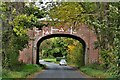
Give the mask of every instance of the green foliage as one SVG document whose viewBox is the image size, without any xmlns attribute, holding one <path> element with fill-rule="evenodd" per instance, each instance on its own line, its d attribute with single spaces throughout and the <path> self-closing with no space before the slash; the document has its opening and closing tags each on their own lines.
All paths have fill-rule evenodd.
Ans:
<svg viewBox="0 0 120 80">
<path fill-rule="evenodd" d="M 68 47 L 68 53 L 67 58 L 68 62 L 74 64 L 78 67 L 80 67 L 84 65 L 84 61 L 83 50 L 82 44 L 78 41 L 75 40 L 73 44 L 69 46 Z"/>
<path fill-rule="evenodd" d="M 99 65 L 93 64 L 89 65 L 87 65 L 80 68 L 80 72 L 81 71 L 85 73 L 89 76 L 97 78 L 105 78 L 105 79 L 106 80 L 106 78 L 111 78 L 113 79 L 113 76 L 110 75 L 110 73 L 105 71 L 106 70 L 100 69 L 96 69 L 94 68 L 99 67 Z"/>
<path fill-rule="evenodd" d="M 112 50 L 112 53 L 110 59 L 111 57 L 109 64 L 110 62 L 110 68 L 109 73 L 110 71 L 114 73 L 111 74 L 115 76 L 113 77 L 117 77 L 120 78 L 120 37 L 118 40 L 118 37 L 114 39 L 115 46 Z"/>
<path fill-rule="evenodd" d="M 23 14 L 24 15 L 19 15 L 14 18 L 13 23 L 12 23 L 14 27 L 13 30 L 16 34 L 21 36 L 22 35 L 28 34 L 27 33 L 27 29 L 30 28 L 34 27 L 37 21 L 37 18 L 33 15 L 27 16 Z"/>
<path fill-rule="evenodd" d="M 2 78 L 4 79 L 5 78 L 25 78 L 32 73 L 32 74 L 37 71 L 42 69 L 42 67 L 37 66 L 39 65 L 28 64 L 27 65 L 23 65 L 21 66 L 15 67 L 13 71 L 4 69 L 3 70 Z"/>
<path fill-rule="evenodd" d="M 99 10 L 99 4 L 101 3 L 94 3 L 90 2 L 86 2 L 84 3 L 79 3 L 82 7 L 84 10 L 84 12 L 88 14 L 89 13 L 90 14 Z"/>
<path fill-rule="evenodd" d="M 9 69 L 11 70 L 15 68 L 13 67 L 19 65 L 22 63 L 18 62 L 19 50 L 21 50 L 26 47 L 27 47 L 28 42 L 29 40 L 29 36 L 28 38 L 27 32 L 28 28 L 31 29 L 34 27 L 39 26 L 41 29 L 42 25 L 38 22 L 38 20 L 37 16 L 42 16 L 44 15 L 39 12 L 41 12 L 36 6 L 36 10 L 37 10 L 39 15 L 35 14 L 34 13 L 35 10 L 31 11 L 32 12 L 27 11 L 27 10 L 32 7 L 28 7 L 27 8 L 26 3 L 22 2 L 13 2 L 15 3 L 9 2 L 0 2 L 0 11 L 2 11 L 1 15 L 0 13 L 0 18 L 2 19 L 3 29 L 2 43 L 3 47 L 2 54 L 2 64 L 4 69 Z M 31 4 L 32 6 L 34 5 L 35 8 L 35 4 Z M 29 4 L 31 3 L 27 3 Z"/>
<path fill-rule="evenodd" d="M 104 68 L 108 68 L 110 60 L 110 55 L 109 54 L 111 53 L 105 50 L 101 50 L 100 55 L 101 53 L 101 59 L 102 57 L 101 62 L 103 62 L 102 65 Z"/>
<path fill-rule="evenodd" d="M 70 63 L 74 64 L 78 67 L 80 67 L 84 65 L 84 59 L 83 52 L 83 48 L 82 44 L 78 41 L 74 39 L 65 37 L 54 37 L 56 38 L 51 38 L 44 41 L 42 43 L 40 46 L 42 57 L 49 57 L 51 56 L 56 57 L 56 60 L 59 61 L 64 58 L 67 59 L 68 63 Z"/>
<path fill-rule="evenodd" d="M 10 14 L 14 12 L 14 13 L 18 12 L 19 14 L 19 11 L 16 11 L 15 7 L 11 6 L 13 5 L 16 6 L 16 4 L 14 3 L 8 4 L 10 3 L 2 3 L 1 11 L 2 9 L 3 13 L 0 15 L 3 15 L 4 17 L 1 16 L 1 17 L 3 21 L 3 30 L 2 43 L 3 47 L 2 56 L 2 60 L 3 68 L 12 69 L 14 64 L 14 66 L 15 66 L 19 64 L 18 60 L 19 50 L 21 50 L 26 47 L 26 45 L 28 42 L 28 38 L 26 34 L 25 34 L 21 36 L 17 36 L 15 32 L 13 30 L 13 26 L 10 25 L 12 21 L 12 18 L 13 20 L 16 16 L 16 14 Z"/>
<path fill-rule="evenodd" d="M 106 68 L 108 68 L 108 71 L 112 72 L 114 76 L 115 75 L 117 76 L 115 77 L 120 77 L 120 63 L 119 65 L 120 61 L 120 36 L 119 38 L 120 34 L 120 28 L 119 24 L 120 25 L 118 21 L 119 21 L 120 16 L 119 14 L 119 10 L 118 10 L 120 6 L 119 5 L 120 3 L 119 2 L 117 3 L 102 3 L 98 6 L 100 6 L 100 12 L 96 12 L 96 13 L 100 14 L 95 17 L 94 18 L 94 14 L 93 16 L 89 16 L 89 21 L 88 19 L 89 25 L 90 23 L 93 27 L 93 31 L 94 30 L 97 36 L 98 41 L 97 44 L 97 48 L 101 49 L 100 50 L 101 60 L 102 65 Z"/>
<path fill-rule="evenodd" d="M 43 59 L 44 61 L 49 62 L 56 62 L 56 58 L 47 58 Z"/>
<path fill-rule="evenodd" d="M 61 37 L 57 37 L 55 38 L 48 39 L 44 41 L 43 41 L 40 47 L 40 50 L 41 48 L 43 53 L 41 53 L 45 56 L 46 55 L 47 57 L 46 53 L 47 53 L 49 57 L 51 55 L 55 57 L 60 57 L 61 55 L 61 57 L 66 55 L 67 54 L 66 47 L 66 43 L 62 40 L 65 38 Z"/>
<path fill-rule="evenodd" d="M 99 67 L 100 63 L 95 63 L 91 64 L 88 64 L 83 67 L 88 67 L 94 69 L 99 70 L 108 71 L 106 69 L 101 66 L 100 65 Z"/>
<path fill-rule="evenodd" d="M 29 3 L 27 7 L 26 5 L 25 8 L 24 12 L 27 13 L 28 17 L 29 16 L 32 14 L 38 18 L 42 18 L 46 16 L 46 14 L 44 10 L 40 10 L 39 7 L 35 6 L 34 3 Z"/>
<path fill-rule="evenodd" d="M 82 3 L 72 2 L 69 3 L 65 2 L 67 3 L 62 3 L 56 6 L 50 10 L 50 17 L 54 20 L 55 18 L 55 22 L 59 22 L 60 23 L 56 25 L 63 25 L 72 26 L 76 29 L 80 22 L 90 25 L 90 27 L 89 28 L 93 30 L 95 33 L 97 37 L 97 41 L 95 43 L 95 48 L 99 48 L 100 52 L 100 58 L 102 65 L 103 66 L 113 72 L 113 74 L 118 75 L 117 77 L 120 77 L 119 75 L 120 73 L 120 39 L 120 24 L 119 22 L 120 16 L 119 14 L 120 2 L 114 3 L 89 3 L 91 2 L 86 3 Z M 74 50 L 73 45 L 71 45 L 71 46 Z M 57 23 L 53 23 L 55 24 Z"/>
<path fill-rule="evenodd" d="M 28 27 L 32 27 L 32 26 L 36 27 L 40 29 L 43 29 L 41 28 L 47 24 L 45 24 L 43 23 L 38 20 L 39 19 L 45 17 L 47 13 L 46 14 L 45 10 L 38 8 L 40 7 L 35 6 L 35 4 L 33 3 L 29 3 L 25 6 L 24 11 L 24 12 L 27 16 L 29 20 L 29 17 L 31 17 L 30 21 L 32 21 L 27 24 Z"/>
<path fill-rule="evenodd" d="M 64 3 L 59 4 L 61 5 L 56 6 L 50 10 L 49 14 L 51 18 L 55 21 L 54 24 L 54 25 L 58 26 L 62 25 L 66 25 L 74 27 L 77 27 L 78 24 L 82 22 L 84 22 L 84 16 L 82 15 L 83 16 L 79 15 L 83 12 L 84 12 L 84 11 L 81 5 L 77 2 L 66 2 Z"/>
<path fill-rule="evenodd" d="M 9 42 L 3 41 L 2 45 L 3 44 L 4 45 L 3 48 L 2 58 L 4 58 L 2 60 L 3 68 L 8 68 L 12 69 L 14 64 L 14 66 L 20 63 L 18 61 L 19 50 L 21 50 L 27 46 L 25 44 L 29 43 L 28 42 L 28 37 L 24 35 L 25 36 L 16 36 L 12 34 L 10 37 L 10 38 Z M 3 40 L 7 39 L 6 38 L 5 34 L 4 36 L 3 34 Z"/>
</svg>

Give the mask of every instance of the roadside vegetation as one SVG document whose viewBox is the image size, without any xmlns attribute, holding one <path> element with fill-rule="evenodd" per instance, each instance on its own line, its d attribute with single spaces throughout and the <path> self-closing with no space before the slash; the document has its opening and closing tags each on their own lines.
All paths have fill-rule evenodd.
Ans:
<svg viewBox="0 0 120 80">
<path fill-rule="evenodd" d="M 55 62 L 56 64 L 56 58 L 46 58 L 42 60 L 45 60 L 43 61 L 50 62 Z"/>
<path fill-rule="evenodd" d="M 98 49 L 99 51 L 99 61 L 100 65 L 98 66 L 103 66 L 104 69 L 108 69 L 109 73 L 110 71 L 112 76 L 113 74 L 116 77 L 120 78 L 120 21 L 119 23 L 120 16 L 119 12 L 120 2 L 112 3 L 113 2 L 101 3 L 95 3 L 89 2 L 85 3 L 73 2 L 70 3 L 69 2 L 63 3 L 56 5 L 50 10 L 50 14 L 49 14 L 53 19 L 57 19 L 62 21 L 61 24 L 55 22 L 56 26 L 61 25 L 66 25 L 71 27 L 71 26 L 76 29 L 82 24 L 87 24 L 92 31 L 96 34 L 97 40 L 98 41 L 94 42 L 94 48 L 92 49 Z"/>
<path fill-rule="evenodd" d="M 1 15 L 0 13 L 0 18 L 2 21 L 2 77 L 5 78 L 21 78 L 25 77 L 30 74 L 34 74 L 32 73 L 38 70 L 43 68 L 42 67 L 42 66 L 39 67 L 38 65 L 26 64 L 25 64 L 19 60 L 19 51 L 21 51 L 26 47 L 28 47 L 28 42 L 30 39 L 28 35 L 27 34 L 27 30 L 30 29 L 32 30 L 34 26 L 35 27 L 39 27 L 40 30 L 41 28 L 44 24 L 38 22 L 38 17 L 39 19 L 45 16 L 45 14 L 44 10 L 39 10 L 39 9 L 36 5 L 35 7 L 35 3 L 31 3 L 17 2 L 0 2 L 0 9 Z M 27 57 L 26 55 L 25 57 Z"/>
<path fill-rule="evenodd" d="M 105 69 L 101 66 L 99 65 L 101 64 L 95 63 L 94 64 L 90 64 L 85 66 L 80 67 L 80 71 L 81 71 L 87 75 L 95 78 L 115 78 L 114 74 L 113 76 L 112 73 L 107 70 L 109 69 Z"/>
<path fill-rule="evenodd" d="M 1 70 L 3 71 L 2 76 L 3 80 L 7 78 L 27 78 L 27 76 L 28 76 L 35 73 L 36 72 L 41 70 L 45 67 L 43 65 L 42 67 L 38 65 L 33 64 L 35 65 L 31 64 L 25 64 L 21 66 L 12 67 L 14 68 L 11 70 L 5 69 Z"/>
<path fill-rule="evenodd" d="M 91 30 L 96 34 L 97 40 L 94 44 L 95 45 L 93 49 L 99 49 L 99 64 L 101 64 L 95 67 L 97 67 L 102 66 L 103 70 L 94 68 L 91 66 L 84 66 L 83 59 L 84 61 L 83 50 L 83 46 L 79 41 L 71 39 L 72 38 L 60 38 L 62 37 L 49 39 L 42 43 L 45 46 L 41 46 L 42 52 L 40 52 L 40 56 L 44 58 L 51 57 L 55 58 L 58 57 L 64 57 L 67 61 L 76 66 L 81 68 L 82 71 L 94 77 L 96 77 L 100 74 L 104 73 L 104 69 L 106 73 L 105 77 L 107 77 L 107 72 L 108 72 L 113 76 L 119 78 L 120 78 L 120 21 L 119 23 L 120 16 L 119 12 L 120 2 L 112 3 L 113 2 L 103 3 L 89 3 L 69 2 L 63 2 L 65 3 L 59 2 L 48 2 L 46 3 L 47 7 L 41 6 L 44 8 L 42 9 L 41 9 L 34 4 L 36 3 L 14 2 L 0 2 L 0 13 L 1 11 L 0 17 L 2 20 L 2 65 L 4 77 L 15 77 L 18 73 L 20 75 L 16 77 L 21 77 L 22 76 L 24 77 L 30 73 L 28 72 L 34 72 L 38 70 L 39 69 L 37 65 L 30 65 L 22 64 L 24 63 L 18 61 L 19 53 L 19 51 L 25 49 L 23 48 L 28 47 L 29 36 L 27 34 L 27 30 L 30 29 L 32 30 L 34 26 L 35 27 L 42 29 L 43 26 L 55 26 L 57 27 L 66 25 L 71 27 L 75 30 L 74 31 L 78 29 L 78 28 L 81 24 L 85 24 L 88 25 Z M 46 13 L 54 21 L 49 23 L 49 25 L 46 25 L 39 22 L 38 19 L 42 18 L 46 16 Z M 43 3 L 39 3 L 40 6 Z M 102 77 L 103 76 L 99 76 L 97 77 Z M 55 61 L 53 60 L 51 59 L 51 61 Z M 28 57 L 27 54 L 26 57 Z M 18 71 L 21 70 L 21 72 Z"/>
</svg>

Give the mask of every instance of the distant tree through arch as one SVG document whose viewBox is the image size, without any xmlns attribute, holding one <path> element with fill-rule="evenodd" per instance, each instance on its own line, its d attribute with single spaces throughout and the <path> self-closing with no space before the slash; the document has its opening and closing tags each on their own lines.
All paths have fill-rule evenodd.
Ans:
<svg viewBox="0 0 120 80">
<path fill-rule="evenodd" d="M 39 47 L 42 42 L 47 39 L 55 37 L 65 37 L 72 38 L 78 40 L 81 44 L 82 42 L 83 48 L 83 55 L 85 58 L 86 50 L 86 44 L 84 40 L 79 37 L 76 36 L 71 34 L 50 34 L 52 35 L 48 35 L 41 38 L 37 43 L 37 54 L 36 58 L 37 56 L 36 60 L 36 64 L 39 64 Z M 86 60 L 85 59 L 84 57 L 84 64 Z"/>
</svg>

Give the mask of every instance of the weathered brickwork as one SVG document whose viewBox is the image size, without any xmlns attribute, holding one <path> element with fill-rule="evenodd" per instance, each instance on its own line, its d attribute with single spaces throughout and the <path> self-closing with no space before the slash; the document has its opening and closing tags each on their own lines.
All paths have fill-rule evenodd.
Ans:
<svg viewBox="0 0 120 80">
<path fill-rule="evenodd" d="M 63 27 L 62 29 L 62 27 L 58 29 L 55 29 L 55 27 L 51 27 L 50 25 L 50 27 L 46 27 L 41 30 L 39 30 L 35 28 L 33 30 L 29 30 L 28 33 L 28 34 L 30 38 L 29 44 L 27 48 L 26 48 L 22 51 L 20 51 L 20 53 L 19 60 L 25 63 L 36 63 L 36 59 L 37 51 L 36 52 L 37 46 L 37 42 L 44 36 L 50 35 L 53 34 L 71 34 L 77 36 L 85 41 L 87 48 L 86 46 L 86 51 L 85 53 L 87 57 L 86 62 L 88 63 L 92 63 L 98 61 L 98 50 L 96 49 L 94 49 L 94 42 L 97 41 L 96 35 L 95 35 L 93 31 L 88 28 L 89 27 L 85 25 L 81 25 L 81 27 L 80 25 L 76 31 L 72 31 L 72 28 L 65 28 Z"/>
</svg>

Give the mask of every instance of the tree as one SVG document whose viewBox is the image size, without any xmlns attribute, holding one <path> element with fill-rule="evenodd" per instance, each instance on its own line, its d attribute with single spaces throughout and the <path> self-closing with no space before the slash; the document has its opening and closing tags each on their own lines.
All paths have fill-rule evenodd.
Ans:
<svg viewBox="0 0 120 80">
<path fill-rule="evenodd" d="M 116 77 L 120 77 L 119 72 L 120 74 L 120 53 L 119 49 L 120 45 L 119 44 L 120 39 L 119 35 L 120 37 L 119 31 L 120 33 L 120 28 L 119 24 L 120 25 L 118 21 L 119 21 L 120 16 L 119 14 L 119 10 L 118 10 L 120 6 L 119 7 L 120 3 L 119 2 L 117 3 L 104 3 L 100 4 L 101 8 L 100 6 L 100 16 L 98 16 L 90 18 L 88 22 L 89 22 L 89 24 L 93 25 L 96 35 L 97 33 L 97 38 L 98 40 L 96 44 L 100 50 L 101 60 L 104 66 L 109 69 L 109 70 L 113 72 L 113 73 Z M 90 15 L 89 17 L 91 17 Z"/>
<path fill-rule="evenodd" d="M 56 6 L 50 10 L 49 14 L 53 21 L 54 23 L 55 21 L 54 25 L 55 24 L 58 26 L 62 25 L 66 25 L 70 27 L 71 27 L 72 25 L 73 29 L 79 25 L 80 23 L 84 21 L 84 15 L 82 15 L 80 14 L 84 12 L 84 11 L 82 7 L 79 3 L 75 2 L 64 2 L 66 3 L 61 3 L 61 4 Z"/>
<path fill-rule="evenodd" d="M 48 56 L 51 55 L 49 56 L 57 57 L 61 57 L 66 55 L 68 53 L 66 51 L 67 47 L 66 49 L 66 44 L 63 40 L 65 39 L 62 37 L 54 37 L 56 38 L 51 38 L 44 41 L 42 43 L 40 47 L 41 50 L 44 50 L 44 53 L 42 54 L 48 54 Z"/>
<path fill-rule="evenodd" d="M 68 52 L 67 56 L 67 60 L 71 63 L 77 65 L 75 66 L 80 67 L 84 65 L 84 58 L 83 53 L 84 55 L 83 51 L 83 47 L 82 44 L 78 41 L 74 39 L 70 38 L 71 39 L 67 38 L 71 41 L 69 41 L 70 43 L 68 46 L 68 50 L 67 50 Z M 71 43 L 72 40 L 73 43 Z"/>
<path fill-rule="evenodd" d="M 107 69 L 112 70 L 113 74 L 115 74 L 115 76 L 120 77 L 119 72 L 120 74 L 120 43 L 119 45 L 120 37 L 120 24 L 119 22 L 120 16 L 119 14 L 120 2 L 114 3 L 81 3 L 77 3 L 73 2 L 75 3 L 63 3 L 51 9 L 50 14 L 51 17 L 57 21 L 55 22 L 59 22 L 63 24 L 65 23 L 67 24 L 71 24 L 70 27 L 73 24 L 76 29 L 75 25 L 79 25 L 81 22 L 86 24 L 90 26 L 89 28 L 93 30 L 97 37 L 97 41 L 95 43 L 95 47 L 99 49 L 101 57 L 101 61 L 100 61 Z M 54 15 L 56 16 L 53 16 Z"/>
<path fill-rule="evenodd" d="M 81 43 L 77 40 L 71 38 L 63 37 L 54 37 L 56 38 L 51 38 L 46 40 L 41 43 L 40 47 L 43 57 L 52 57 L 50 56 L 55 57 L 61 57 L 65 56 L 65 57 L 69 63 L 75 64 L 76 66 L 80 67 L 84 65 L 83 47 Z"/>
<path fill-rule="evenodd" d="M 10 23 L 15 17 L 15 16 L 20 14 L 24 11 L 22 10 L 24 3 L 9 3 L 5 2 L 7 3 L 1 3 L 1 8 L 0 8 L 1 10 L 0 11 L 2 11 L 2 14 L 0 16 L 2 20 L 3 26 L 3 34 L 2 43 L 3 47 L 2 56 L 3 59 L 2 60 L 3 68 L 7 68 L 12 69 L 11 67 L 13 67 L 13 65 L 17 65 L 18 63 L 18 59 L 17 61 L 18 57 L 18 51 L 24 48 L 28 41 L 28 37 L 24 35 L 23 36 L 19 36 L 15 35 L 14 30 L 13 32 L 13 27 L 15 26 L 11 26 Z M 17 8 L 16 14 L 14 14 L 16 9 Z M 16 5 L 17 4 L 19 5 Z M 18 7 L 19 6 L 21 7 Z"/>
<path fill-rule="evenodd" d="M 26 47 L 29 40 L 27 33 L 28 28 L 32 28 L 39 25 L 36 24 L 38 23 L 37 20 L 38 18 L 36 17 L 41 15 L 41 18 L 43 14 L 40 14 L 41 11 L 38 8 L 37 10 L 39 15 L 35 14 L 32 14 L 35 12 L 30 12 L 27 10 L 31 7 L 28 6 L 27 8 L 26 3 L 20 2 L 19 3 L 17 2 L 11 3 L 13 2 L 7 3 L 9 2 L 1 2 L 0 5 L 1 3 L 0 7 L 1 5 L 0 11 L 2 11 L 1 15 L 0 13 L 0 18 L 2 19 L 3 29 L 2 44 L 3 46 L 2 57 L 3 55 L 2 60 L 3 68 L 14 69 L 12 68 L 14 64 L 14 66 L 18 66 L 19 62 L 18 61 L 19 50 L 21 50 Z M 34 11 L 37 9 L 32 8 L 33 11 L 34 9 Z M 39 22 L 40 27 L 42 27 L 42 26 Z M 32 5 L 34 5 L 33 3 Z"/>
</svg>

